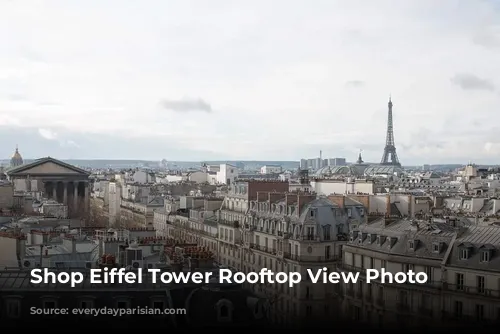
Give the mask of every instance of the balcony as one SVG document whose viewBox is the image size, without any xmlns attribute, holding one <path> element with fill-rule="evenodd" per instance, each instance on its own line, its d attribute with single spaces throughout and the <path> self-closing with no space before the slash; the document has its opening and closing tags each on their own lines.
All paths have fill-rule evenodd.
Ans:
<svg viewBox="0 0 500 334">
<path fill-rule="evenodd" d="M 421 315 L 429 317 L 432 317 L 433 313 L 432 309 L 424 307 L 419 307 L 418 309 L 418 313 Z"/>
<path fill-rule="evenodd" d="M 401 311 L 405 312 L 410 311 L 410 305 L 406 302 L 398 302 L 397 304 L 397 308 L 400 312 Z"/>
<path fill-rule="evenodd" d="M 468 294 L 473 295 L 479 295 L 487 297 L 496 298 L 500 297 L 500 290 L 487 289 L 481 288 L 474 286 L 459 285 L 453 284 L 443 283 L 443 290 L 452 292 Z"/>
<path fill-rule="evenodd" d="M 239 222 L 239 221 L 218 220 L 217 223 L 221 225 L 227 226 L 235 228 L 238 228 L 242 225 Z"/>
<path fill-rule="evenodd" d="M 253 249 L 264 252 L 274 255 L 278 254 L 277 253 L 277 250 L 274 248 L 266 246 L 263 246 L 251 243 L 250 246 L 251 249 Z"/>
<path fill-rule="evenodd" d="M 341 260 L 341 256 L 331 256 L 327 257 L 323 256 L 317 256 L 299 255 L 287 253 L 283 253 L 284 258 L 289 259 L 294 261 L 305 262 L 322 262 L 320 263 L 336 262 Z"/>
</svg>

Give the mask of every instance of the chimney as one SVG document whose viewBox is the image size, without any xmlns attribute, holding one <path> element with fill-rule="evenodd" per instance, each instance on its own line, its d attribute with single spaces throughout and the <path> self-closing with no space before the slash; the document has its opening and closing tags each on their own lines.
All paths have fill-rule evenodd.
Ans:
<svg viewBox="0 0 500 334">
<path fill-rule="evenodd" d="M 307 204 L 311 202 L 316 199 L 316 195 L 306 194 L 298 194 L 297 197 L 298 207 L 299 211 L 299 215 L 302 214 L 303 207 Z"/>
<path fill-rule="evenodd" d="M 268 195 L 268 199 L 270 203 L 273 203 L 278 201 L 282 199 L 286 196 L 284 193 L 273 192 L 269 192 Z"/>
<path fill-rule="evenodd" d="M 387 194 L 386 197 L 386 214 L 389 218 L 391 215 L 391 201 L 390 194 Z"/>
<path fill-rule="evenodd" d="M 260 202 L 264 202 L 268 200 L 269 198 L 269 196 L 267 192 L 264 192 L 261 191 L 257 192 L 257 201 Z"/>
<path fill-rule="evenodd" d="M 408 215 L 409 217 L 413 217 L 414 215 L 414 206 L 413 197 L 412 195 L 408 195 Z"/>
</svg>

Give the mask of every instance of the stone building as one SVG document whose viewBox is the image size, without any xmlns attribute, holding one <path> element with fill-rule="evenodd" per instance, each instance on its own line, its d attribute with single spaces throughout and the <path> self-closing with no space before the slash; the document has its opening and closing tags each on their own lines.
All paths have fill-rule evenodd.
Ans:
<svg viewBox="0 0 500 334">
<path fill-rule="evenodd" d="M 393 326 L 412 328 L 431 327 L 437 324 L 446 324 L 448 330 L 454 324 L 458 326 L 474 323 L 485 325 L 500 321 L 500 258 L 498 253 L 500 245 L 500 226 L 468 226 L 459 220 L 449 221 L 441 223 L 410 220 L 399 220 L 393 221 L 383 218 L 374 222 L 362 225 L 351 233 L 349 241 L 343 248 L 343 259 L 337 270 L 344 272 L 360 273 L 360 280 L 354 284 L 342 285 L 341 297 L 343 314 L 354 321 L 382 327 Z M 367 285 L 365 273 L 366 269 L 385 269 L 387 273 L 407 272 L 426 273 L 428 280 L 423 284 L 399 283 L 377 280 Z"/>
<path fill-rule="evenodd" d="M 78 217 L 85 217 L 89 210 L 90 197 L 89 186 L 89 172 L 51 157 L 46 157 L 34 161 L 28 164 L 18 166 L 7 171 L 8 177 L 13 184 L 15 193 L 21 193 L 42 192 L 46 198 L 51 199 L 68 206 L 69 217 L 73 218 Z"/>
</svg>

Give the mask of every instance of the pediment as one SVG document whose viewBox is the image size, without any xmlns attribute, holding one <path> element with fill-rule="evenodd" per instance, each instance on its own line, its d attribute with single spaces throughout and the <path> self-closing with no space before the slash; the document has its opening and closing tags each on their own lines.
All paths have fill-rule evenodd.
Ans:
<svg viewBox="0 0 500 334">
<path fill-rule="evenodd" d="M 30 175 L 83 175 L 88 175 L 87 172 L 76 167 L 59 161 L 54 159 L 37 161 L 33 163 L 23 166 L 21 166 L 13 170 L 9 174 L 17 176 Z"/>
</svg>

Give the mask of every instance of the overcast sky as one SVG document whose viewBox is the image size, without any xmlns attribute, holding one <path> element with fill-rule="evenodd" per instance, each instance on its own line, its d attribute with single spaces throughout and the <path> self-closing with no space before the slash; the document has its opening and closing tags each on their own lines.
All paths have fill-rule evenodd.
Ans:
<svg viewBox="0 0 500 334">
<path fill-rule="evenodd" d="M 442 163 L 499 163 L 500 156 L 500 6 L 498 1 L 464 0 L 226 0 L 174 0 L 142 1 L 122 0 L 38 1 L 0 0 L 0 157 L 8 158 L 18 143 L 23 157 L 32 158 L 50 155 L 60 158 L 122 158 L 182 160 L 237 159 L 294 160 L 317 157 L 321 148 L 325 157 L 345 157 L 352 162 L 362 148 L 365 160 L 379 162 L 385 142 L 388 96 L 392 94 L 397 152 L 403 164 Z"/>
</svg>

